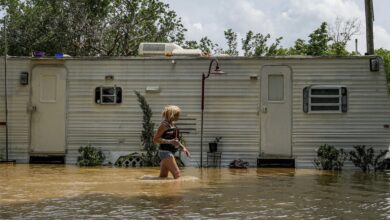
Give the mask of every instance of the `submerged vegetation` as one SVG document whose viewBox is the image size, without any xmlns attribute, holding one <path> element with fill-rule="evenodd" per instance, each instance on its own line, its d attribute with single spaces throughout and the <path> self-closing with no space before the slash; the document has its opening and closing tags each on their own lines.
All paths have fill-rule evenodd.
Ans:
<svg viewBox="0 0 390 220">
<path fill-rule="evenodd" d="M 390 161 L 385 159 L 385 156 L 388 151 L 386 150 L 382 150 L 376 155 L 372 147 L 367 147 L 367 149 L 365 145 L 357 145 L 353 147 L 355 149 L 347 153 L 341 148 L 337 150 L 334 146 L 325 144 L 319 147 L 317 151 L 317 157 L 314 161 L 314 165 L 319 169 L 328 170 L 341 170 L 346 160 L 349 159 L 356 167 L 360 168 L 363 172 L 378 171 L 382 171 L 390 168 Z"/>
<path fill-rule="evenodd" d="M 373 148 L 371 147 L 367 147 L 367 149 L 365 145 L 355 145 L 353 151 L 349 152 L 350 156 L 350 159 L 356 167 L 360 168 L 363 172 L 370 172 L 371 170 L 376 171 L 383 171 L 385 168 L 388 161 L 384 160 L 384 156 L 386 155 L 387 151 L 383 151 L 381 150 L 375 157 L 375 153 Z"/>
<path fill-rule="evenodd" d="M 334 146 L 325 144 L 325 145 L 320 146 L 317 152 L 317 158 L 313 160 L 315 165 L 318 169 L 329 170 L 341 170 L 347 157 L 347 153 L 341 148 L 342 149 L 336 149 Z"/>
<path fill-rule="evenodd" d="M 103 152 L 101 150 L 94 147 L 89 144 L 85 146 L 81 146 L 78 151 L 79 151 L 80 155 L 77 160 L 77 164 L 81 166 L 91 166 L 102 165 L 103 161 L 105 160 L 105 156 Z"/>
</svg>

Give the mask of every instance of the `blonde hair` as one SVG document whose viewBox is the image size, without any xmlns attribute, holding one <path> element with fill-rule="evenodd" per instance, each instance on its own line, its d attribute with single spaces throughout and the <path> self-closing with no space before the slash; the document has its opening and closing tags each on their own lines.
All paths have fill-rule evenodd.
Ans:
<svg viewBox="0 0 390 220">
<path fill-rule="evenodd" d="M 172 105 L 168 105 L 167 107 L 166 105 L 162 111 L 162 117 L 169 122 L 175 121 L 178 120 L 181 110 L 178 106 Z"/>
</svg>

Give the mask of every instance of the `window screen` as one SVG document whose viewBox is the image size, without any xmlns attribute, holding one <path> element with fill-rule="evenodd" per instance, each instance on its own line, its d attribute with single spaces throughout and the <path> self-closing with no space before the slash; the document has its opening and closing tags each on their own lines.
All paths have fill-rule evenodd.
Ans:
<svg viewBox="0 0 390 220">
<path fill-rule="evenodd" d="M 303 111 L 307 113 L 309 112 L 313 113 L 332 112 L 347 112 L 347 88 L 339 86 L 314 86 L 312 87 L 305 87 L 303 91 Z"/>
<path fill-rule="evenodd" d="M 122 102 L 122 89 L 119 87 L 113 86 L 115 87 L 105 86 L 101 86 L 96 88 L 95 89 L 95 102 L 98 104 L 117 104 Z"/>
</svg>

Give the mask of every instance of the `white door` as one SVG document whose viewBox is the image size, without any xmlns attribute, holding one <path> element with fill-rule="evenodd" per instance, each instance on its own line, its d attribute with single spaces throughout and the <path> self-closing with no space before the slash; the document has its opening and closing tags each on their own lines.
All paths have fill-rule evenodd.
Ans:
<svg viewBox="0 0 390 220">
<path fill-rule="evenodd" d="M 66 70 L 62 67 L 38 66 L 32 70 L 32 79 L 31 84 L 32 88 L 31 111 L 31 152 L 34 153 L 57 154 L 65 154 L 65 108 L 66 76 Z"/>
<path fill-rule="evenodd" d="M 292 109 L 291 100 L 291 71 L 289 67 L 285 66 L 263 66 L 261 73 L 261 101 L 260 105 L 261 119 L 261 154 L 264 156 L 292 156 L 291 143 L 291 126 L 292 122 L 291 113 Z"/>
</svg>

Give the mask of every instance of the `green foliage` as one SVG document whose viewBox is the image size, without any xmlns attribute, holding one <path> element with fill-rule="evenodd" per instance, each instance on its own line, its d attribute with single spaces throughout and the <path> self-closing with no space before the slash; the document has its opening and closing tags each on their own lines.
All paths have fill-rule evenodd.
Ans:
<svg viewBox="0 0 390 220">
<path fill-rule="evenodd" d="M 313 160 L 315 165 L 318 169 L 329 170 L 341 170 L 347 157 L 347 153 L 342 149 L 336 149 L 334 146 L 325 144 L 325 145 L 320 146 L 317 152 L 317 158 Z"/>
<path fill-rule="evenodd" d="M 218 44 L 214 43 L 207 37 L 204 37 L 198 42 L 194 40 L 184 42 L 183 48 L 188 49 L 200 49 L 204 55 L 210 55 L 213 53 L 221 53 L 222 49 L 220 48 Z"/>
<path fill-rule="evenodd" d="M 271 46 L 268 46 L 268 41 L 271 37 L 270 34 L 264 35 L 260 33 L 254 34 L 251 30 L 249 31 L 248 31 L 245 38 L 241 40 L 242 44 L 242 48 L 244 52 L 244 56 L 273 56 L 278 55 L 279 50 L 280 42 L 283 38 L 281 37 L 277 38 L 274 43 L 271 44 Z"/>
<path fill-rule="evenodd" d="M 105 158 L 105 156 L 103 152 L 99 149 L 99 150 L 89 144 L 85 146 L 81 146 L 78 151 L 79 151 L 80 155 L 77 160 L 77 164 L 81 166 L 92 166 L 101 165 L 103 162 Z"/>
<path fill-rule="evenodd" d="M 141 135 L 141 141 L 145 151 L 146 149 L 145 164 L 147 166 L 158 166 L 159 162 L 157 147 L 153 142 L 154 130 L 154 124 L 151 120 L 152 116 L 152 111 L 146 100 L 144 96 L 139 93 L 138 91 L 133 91 L 136 95 L 141 108 L 143 113 L 143 123 L 142 125 L 143 129 Z"/>
<path fill-rule="evenodd" d="M 390 91 L 390 50 L 387 50 L 383 48 L 381 48 L 377 50 L 376 49 L 375 53 L 383 58 L 385 67 L 385 71 L 387 76 L 387 82 L 389 93 Z"/>
<path fill-rule="evenodd" d="M 301 39 L 297 39 L 295 42 L 293 47 L 291 49 L 290 47 L 290 52 L 288 52 L 292 55 L 306 55 L 307 53 L 307 48 L 308 46 L 305 41 Z"/>
<path fill-rule="evenodd" d="M 118 0 L 114 1 L 106 0 L 70 0 L 56 1 L 34 0 L 15 0 L 11 1 L 0 1 L 0 10 L 7 10 L 9 17 L 8 39 L 9 43 L 9 54 L 17 56 L 27 56 L 36 50 L 45 51 L 48 55 L 57 52 L 63 52 L 75 56 L 92 56 L 96 55 L 109 56 L 122 56 L 137 55 L 138 47 L 141 42 L 175 42 L 182 44 L 184 40 L 184 34 L 186 30 L 174 11 L 169 9 L 169 5 L 156 0 Z"/>
<path fill-rule="evenodd" d="M 364 145 L 355 145 L 353 151 L 349 152 L 350 156 L 350 159 L 356 167 L 358 167 L 364 172 L 369 172 L 372 170 L 376 171 L 379 170 L 383 170 L 388 162 L 389 161 L 384 161 L 384 157 L 387 152 L 388 151 L 380 151 L 380 152 L 376 157 L 375 154 L 374 150 L 372 147 L 366 148 L 366 146 Z"/>
<path fill-rule="evenodd" d="M 327 26 L 327 22 L 323 22 L 319 28 L 309 35 L 309 43 L 307 49 L 307 55 L 316 56 L 321 56 L 326 55 L 328 48 L 328 42 L 331 40 L 328 34 Z"/>
<path fill-rule="evenodd" d="M 227 40 L 228 50 L 225 51 L 225 53 L 230 55 L 233 56 L 238 56 L 237 45 L 237 33 L 233 32 L 232 29 L 227 29 L 229 30 L 224 31 L 225 39 Z"/>
<path fill-rule="evenodd" d="M 346 50 L 346 44 L 345 44 L 341 42 L 335 42 L 329 46 L 328 53 L 330 55 L 343 56 L 347 56 L 351 54 Z"/>
</svg>

